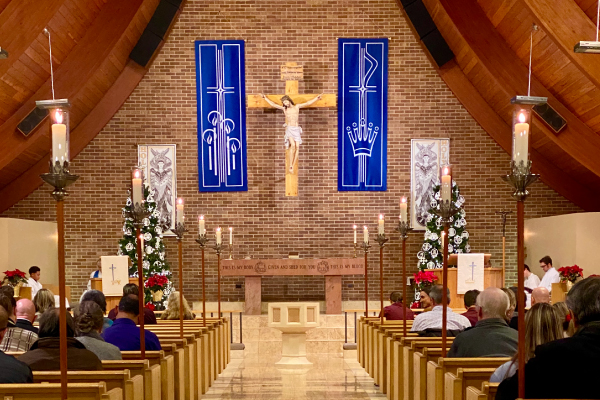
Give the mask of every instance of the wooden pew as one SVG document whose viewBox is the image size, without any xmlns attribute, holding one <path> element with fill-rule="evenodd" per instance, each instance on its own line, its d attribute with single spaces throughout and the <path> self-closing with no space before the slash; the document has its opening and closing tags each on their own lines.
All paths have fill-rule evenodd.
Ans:
<svg viewBox="0 0 600 400">
<path fill-rule="evenodd" d="M 157 335 L 161 343 L 170 344 L 174 344 L 183 350 L 184 362 L 184 370 L 175 371 L 177 381 L 182 377 L 177 375 L 183 373 L 184 377 L 184 386 L 185 400 L 197 400 L 198 396 L 196 390 L 195 385 L 197 381 L 195 367 L 197 364 L 197 359 L 195 347 L 195 340 L 193 335 L 184 335 L 184 339 L 180 339 L 178 334 Z"/>
<path fill-rule="evenodd" d="M 149 360 L 145 359 L 146 360 L 103 360 L 102 363 L 104 370 L 123 370 L 128 369 L 133 377 L 141 375 L 144 379 L 144 400 L 161 400 L 161 370 L 160 365 L 156 365 L 150 366 Z"/>
<path fill-rule="evenodd" d="M 61 400 L 61 385 L 54 383 L 28 383 L 26 384 L 0 384 L 0 394 L 4 399 L 19 400 L 40 400 L 41 397 L 45 400 Z M 67 389 L 68 400 L 123 400 L 123 393 L 121 389 L 115 388 L 109 391 L 104 382 L 99 382 L 95 383 L 69 383 Z"/>
<path fill-rule="evenodd" d="M 481 384 L 481 390 L 475 387 L 471 386 L 467 387 L 466 392 L 466 400 L 494 400 L 495 398 L 499 383 L 491 383 L 486 381 Z"/>
<path fill-rule="evenodd" d="M 156 365 L 160 365 L 161 371 L 161 400 L 175 400 L 175 356 L 172 354 L 168 354 L 165 352 L 174 353 L 175 349 L 165 349 L 165 347 L 172 347 L 165 344 L 162 351 L 146 351 L 145 353 L 146 359 L 150 361 L 150 366 Z M 141 352 L 137 351 L 123 351 L 121 353 L 124 360 L 135 360 L 140 359 Z"/>
<path fill-rule="evenodd" d="M 376 384 L 380 386 L 380 390 L 385 394 L 388 386 L 387 366 L 388 362 L 391 358 L 388 349 L 386 337 L 387 334 L 396 333 L 401 334 L 403 331 L 403 326 L 402 321 L 387 321 L 383 325 L 379 324 L 374 332 L 374 342 L 373 346 L 374 358 L 373 362 L 374 366 L 373 377 Z M 412 326 L 412 321 L 407 323 L 407 337 L 417 337 L 417 334 L 408 332 Z"/>
<path fill-rule="evenodd" d="M 427 400 L 443 400 L 445 387 L 444 378 L 447 372 L 456 373 L 458 368 L 491 368 L 495 369 L 511 359 L 507 357 L 499 357 L 497 358 L 439 358 L 437 362 L 431 361 L 427 362 Z"/>
<path fill-rule="evenodd" d="M 413 376 L 414 380 L 413 391 L 413 396 L 414 400 L 427 400 L 427 361 L 434 361 L 438 359 L 442 356 L 442 348 L 423 347 L 420 349 L 415 349 L 413 356 Z M 449 346 L 446 351 L 449 351 Z"/>
<path fill-rule="evenodd" d="M 68 371 L 68 383 L 90 383 L 105 382 L 107 390 L 109 391 L 115 388 L 122 390 L 123 396 L 123 400 L 144 400 L 144 382 L 142 376 L 131 377 L 129 370 L 123 370 L 119 371 Z M 60 371 L 33 371 L 34 383 L 60 383 L 61 377 Z"/>
<path fill-rule="evenodd" d="M 456 373 L 448 372 L 445 375 L 445 400 L 465 400 L 466 396 L 466 390 L 468 386 L 480 386 L 485 381 L 489 380 L 490 376 L 494 373 L 495 368 L 458 368 Z"/>
</svg>

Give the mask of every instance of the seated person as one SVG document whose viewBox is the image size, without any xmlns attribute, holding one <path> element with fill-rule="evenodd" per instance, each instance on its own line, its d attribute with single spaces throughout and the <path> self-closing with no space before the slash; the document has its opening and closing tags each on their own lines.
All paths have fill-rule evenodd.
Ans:
<svg viewBox="0 0 600 400">
<path fill-rule="evenodd" d="M 429 295 L 432 286 L 425 286 L 420 292 L 420 296 L 419 301 L 420 305 L 423 310 L 423 312 L 427 312 L 432 310 L 433 306 L 431 299 Z"/>
<path fill-rule="evenodd" d="M 36 315 L 39 316 L 49 309 L 54 309 L 55 305 L 54 294 L 50 290 L 46 289 L 42 289 L 34 296 L 33 300 L 36 310 Z"/>
<path fill-rule="evenodd" d="M 97 290 L 91 290 L 84 292 L 80 299 L 80 302 L 84 302 L 89 301 L 95 302 L 101 309 L 103 314 L 103 325 L 102 329 L 104 330 L 113 325 L 113 320 L 109 318 L 104 317 L 106 310 L 107 305 L 105 295 L 101 291 Z"/>
<path fill-rule="evenodd" d="M 26 285 L 30 287 L 31 287 L 31 296 L 35 298 L 36 293 L 43 288 L 41 283 L 39 282 L 40 278 L 41 272 L 40 268 L 36 266 L 33 266 L 29 268 L 29 271 L 30 277 L 28 280 Z"/>
<path fill-rule="evenodd" d="M 38 335 L 30 330 L 26 330 L 17 326 L 13 323 L 8 323 L 4 335 L 0 344 L 0 350 L 7 352 L 23 352 L 29 350 L 36 340 L 38 339 Z M 11 321 L 10 316 L 14 321 L 16 318 L 12 302 L 16 303 L 13 298 L 9 298 L 2 294 L 0 294 L 0 305 L 7 313 L 9 317 L 8 321 Z"/>
<path fill-rule="evenodd" d="M 525 362 L 532 358 L 536 347 L 543 344 L 562 338 L 562 329 L 561 320 L 558 312 L 551 306 L 545 303 L 540 303 L 533 306 L 525 316 L 525 339 Z M 516 373 L 518 365 L 518 352 L 515 352 L 511 360 L 496 369 L 489 381 L 498 383 L 512 376 Z"/>
<path fill-rule="evenodd" d="M 475 326 L 478 320 L 478 314 L 476 308 L 476 299 L 480 292 L 479 290 L 474 289 L 467 291 L 464 295 L 464 305 L 467 310 L 467 312 L 460 314 L 468 318 L 471 323 L 471 326 Z"/>
<path fill-rule="evenodd" d="M 38 332 L 38 328 L 33 326 L 33 321 L 34 323 L 36 317 L 35 312 L 35 306 L 31 300 L 27 299 L 20 299 L 16 304 L 16 327 L 17 327 L 34 332 L 37 336 Z"/>
<path fill-rule="evenodd" d="M 514 286 L 510 288 L 501 288 L 502 291 L 507 295 L 509 299 L 510 307 L 508 311 L 507 310 L 506 320 L 510 327 L 516 330 L 518 329 L 518 319 L 517 302 L 517 298 L 515 290 L 513 290 Z"/>
<path fill-rule="evenodd" d="M 146 307 L 144 307 L 144 324 L 146 325 L 153 324 L 157 324 L 157 320 L 154 312 Z M 139 296 L 139 290 L 137 285 L 132 283 L 127 283 L 123 288 L 123 296 L 132 295 Z M 110 310 L 109 315 L 108 313 L 108 318 L 114 321 L 115 320 L 119 310 L 118 305 L 114 309 Z"/>
<path fill-rule="evenodd" d="M 508 326 L 506 319 L 510 306 L 508 297 L 501 289 L 490 287 L 479 294 L 476 301 L 476 307 L 479 319 L 476 326 L 468 329 L 456 336 L 447 357 L 510 357 L 517 351 L 518 332 Z"/>
<path fill-rule="evenodd" d="M 539 277 L 531 272 L 530 268 L 526 263 L 524 266 L 524 287 L 527 288 L 532 289 L 532 290 L 540 286 L 540 281 Z"/>
<path fill-rule="evenodd" d="M 39 339 L 33 345 L 29 351 L 19 357 L 19 360 L 27 364 L 34 371 L 49 371 L 60 370 L 60 342 L 59 335 L 60 329 L 58 309 L 50 309 L 43 313 L 39 321 Z M 102 364 L 99 358 L 92 352 L 86 349 L 84 344 L 74 338 L 75 329 L 73 320 L 70 314 L 67 312 L 67 358 L 68 370 L 102 370 Z"/>
<path fill-rule="evenodd" d="M 86 348 L 96 354 L 100 360 L 121 360 L 122 358 L 119 348 L 105 341 L 100 334 L 102 332 L 104 321 L 104 314 L 98 304 L 92 301 L 84 301 L 75 309 L 76 339 L 85 345 Z"/>
<path fill-rule="evenodd" d="M 550 292 L 544 287 L 539 286 L 541 287 L 534 288 L 531 294 L 531 306 L 532 306 L 539 303 L 550 303 Z"/>
<path fill-rule="evenodd" d="M 558 302 L 551 305 L 557 311 L 562 322 L 563 330 L 563 335 L 565 338 L 573 336 L 575 332 L 572 321 L 571 315 L 567 306 L 565 302 Z"/>
<path fill-rule="evenodd" d="M 596 276 L 584 279 L 576 283 L 567 295 L 566 303 L 572 314 L 576 332 L 572 337 L 556 340 L 539 346 L 535 349 L 534 356 L 527 363 L 525 367 L 525 399 L 599 399 L 598 380 L 600 373 L 600 322 L 600 277 Z M 518 394 L 518 373 L 500 383 L 496 397 L 497 400 L 516 399 Z M 576 382 L 576 384 L 565 384 L 565 382 Z"/>
<path fill-rule="evenodd" d="M 28 365 L 16 359 L 12 356 L 6 354 L 2 351 L 0 351 L 0 383 L 33 383 L 33 378 L 31 370 Z M 2 340 L 6 332 L 8 320 L 8 315 L 3 307 L 0 307 L 0 340 Z"/>
<path fill-rule="evenodd" d="M 411 332 L 417 332 L 424 331 L 428 329 L 442 329 L 442 319 L 443 307 L 441 306 L 443 289 L 442 285 L 433 285 L 430 290 L 429 297 L 431 300 L 433 308 L 430 312 L 420 314 L 415 317 Z M 461 331 L 471 326 L 470 321 L 465 317 L 452 311 L 448 305 L 447 310 L 447 317 L 446 330 Z M 447 288 L 447 292 L 448 300 L 450 297 L 450 292 Z"/>
<path fill-rule="evenodd" d="M 161 315 L 161 319 L 170 320 L 178 320 L 180 317 L 179 312 L 180 306 L 179 308 L 180 296 L 179 291 L 174 291 L 169 295 L 167 308 L 163 314 Z M 194 320 L 196 317 L 194 313 L 191 310 L 184 296 L 183 301 L 184 316 L 183 319 L 188 320 Z"/>
<path fill-rule="evenodd" d="M 402 293 L 398 291 L 393 291 L 390 295 L 390 301 L 391 305 L 384 307 L 384 317 L 388 320 L 404 320 L 404 314 L 406 314 L 406 320 L 414 320 L 414 313 L 408 308 L 403 305 Z"/>
<path fill-rule="evenodd" d="M 86 290 L 88 291 L 92 289 L 91 286 L 91 279 L 93 279 L 102 278 L 101 263 L 101 256 L 98 260 L 96 270 L 93 271 L 90 275 L 90 280 L 88 281 Z"/>
<path fill-rule="evenodd" d="M 106 342 L 110 343 L 118 347 L 122 351 L 135 351 L 141 349 L 140 336 L 140 329 L 137 325 L 139 318 L 139 305 L 137 296 L 131 294 L 122 297 L 118 305 L 119 311 L 113 325 L 105 330 L 102 335 Z M 145 330 L 145 349 L 148 351 L 162 349 L 159 341 L 156 335 L 152 331 Z"/>
</svg>

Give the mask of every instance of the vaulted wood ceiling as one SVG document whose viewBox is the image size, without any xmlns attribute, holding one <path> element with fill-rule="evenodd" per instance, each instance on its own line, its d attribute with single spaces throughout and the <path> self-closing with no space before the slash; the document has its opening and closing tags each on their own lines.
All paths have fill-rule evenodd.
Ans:
<svg viewBox="0 0 600 400">
<path fill-rule="evenodd" d="M 9 52 L 9 57 L 0 61 L 0 159 L 0 212 L 5 210 L 42 184 L 38 174 L 47 172 L 51 140 L 47 120 L 27 137 L 16 129 L 19 122 L 35 108 L 35 100 L 52 99 L 51 90 L 48 39 L 42 32 L 46 26 L 51 33 L 56 98 L 68 98 L 71 103 L 71 157 L 77 155 L 106 124 L 138 84 L 147 70 L 129 59 L 129 54 L 137 42 L 157 7 L 160 0 L 37 0 L 0 0 L 0 46 Z"/>
<path fill-rule="evenodd" d="M 437 70 L 465 107 L 482 126 L 507 152 L 511 152 L 511 131 L 510 124 L 512 113 L 510 99 L 516 95 L 526 95 L 531 28 L 534 22 L 540 28 L 533 36 L 532 80 L 531 95 L 548 96 L 548 102 L 567 122 L 566 128 L 557 134 L 536 116 L 534 121 L 532 161 L 534 172 L 541 174 L 544 182 L 571 201 L 588 211 L 600 211 L 600 175 L 600 55 L 573 53 L 573 47 L 579 40 L 594 40 L 597 0 L 422 0 L 438 29 L 454 53 L 454 59 Z"/>
</svg>

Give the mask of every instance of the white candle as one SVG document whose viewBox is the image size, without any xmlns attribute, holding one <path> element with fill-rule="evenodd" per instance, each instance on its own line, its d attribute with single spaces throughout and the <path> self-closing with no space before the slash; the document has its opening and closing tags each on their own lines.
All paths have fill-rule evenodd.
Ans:
<svg viewBox="0 0 600 400">
<path fill-rule="evenodd" d="M 369 232 L 367 226 L 364 226 L 364 243 L 367 244 L 369 243 Z"/>
<path fill-rule="evenodd" d="M 139 237 L 140 242 L 140 246 L 142 250 L 142 256 L 144 253 L 144 238 L 143 234 L 140 234 Z"/>
<path fill-rule="evenodd" d="M 51 125 L 52 135 L 52 158 L 54 162 L 58 161 L 62 164 L 63 162 L 68 161 L 67 154 L 67 142 L 66 125 L 61 123 L 57 123 Z"/>
<path fill-rule="evenodd" d="M 232 232 L 233 228 L 231 227 L 229 227 L 229 244 L 231 245 L 233 244 L 232 237 Z"/>
<path fill-rule="evenodd" d="M 353 225 L 354 235 L 354 244 L 357 244 L 357 225 Z"/>
<path fill-rule="evenodd" d="M 132 201 L 134 205 L 137 203 L 141 204 L 143 201 L 143 195 L 142 176 L 142 172 L 138 169 L 134 169 L 132 175 Z"/>
<path fill-rule="evenodd" d="M 451 201 L 452 185 L 451 180 L 452 182 L 451 171 L 450 166 L 445 166 L 442 168 L 441 187 L 441 197 L 442 201 L 446 202 L 447 201 Z"/>
<path fill-rule="evenodd" d="M 406 197 L 402 197 L 401 199 L 400 206 L 400 222 L 407 223 L 407 199 Z"/>
<path fill-rule="evenodd" d="M 443 253 L 445 246 L 444 248 L 445 244 L 445 232 L 441 232 L 441 248 Z"/>
<path fill-rule="evenodd" d="M 528 159 L 529 129 L 529 124 L 525 122 L 526 118 L 525 114 L 521 112 L 518 117 L 519 123 L 516 123 L 514 127 L 513 144 L 513 161 L 517 163 L 521 161 L 526 163 Z"/>
<path fill-rule="evenodd" d="M 380 214 L 378 224 L 378 235 L 384 235 L 384 218 L 383 214 Z"/>
<path fill-rule="evenodd" d="M 183 224 L 184 222 L 184 206 L 182 197 L 177 199 L 176 212 L 176 223 L 179 224 L 179 223 Z"/>
<path fill-rule="evenodd" d="M 216 241 L 217 245 L 221 245 L 222 241 L 221 234 L 221 229 L 219 226 L 216 230 Z"/>
<path fill-rule="evenodd" d="M 205 216 L 201 215 L 199 217 L 199 233 L 200 235 L 204 235 L 206 231 L 205 230 L 205 222 L 204 217 Z"/>
</svg>

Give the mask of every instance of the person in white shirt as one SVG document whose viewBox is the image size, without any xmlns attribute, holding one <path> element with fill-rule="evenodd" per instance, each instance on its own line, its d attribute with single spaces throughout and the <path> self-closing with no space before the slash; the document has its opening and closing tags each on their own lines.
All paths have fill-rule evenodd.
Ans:
<svg viewBox="0 0 600 400">
<path fill-rule="evenodd" d="M 92 289 L 91 286 L 91 279 L 98 278 L 102 278 L 101 263 L 101 257 L 98 261 L 97 265 L 97 269 L 90 274 L 90 279 L 88 282 L 86 291 L 88 291 Z"/>
<path fill-rule="evenodd" d="M 415 317 L 411 331 L 412 332 L 419 332 L 428 329 L 442 329 L 442 315 L 443 311 L 442 302 L 443 285 L 433 285 L 429 294 L 433 307 L 433 309 L 429 312 L 425 312 Z M 449 330 L 463 330 L 471 326 L 469 319 L 462 315 L 455 313 L 448 306 L 447 311 L 447 321 L 446 328 Z M 447 288 L 448 300 L 450 297 L 450 292 Z"/>
<path fill-rule="evenodd" d="M 528 288 L 533 290 L 539 286 L 540 286 L 540 281 L 539 277 L 531 272 L 529 266 L 525 264 L 524 267 L 524 276 L 525 280 L 524 283 L 524 287 Z"/>
<path fill-rule="evenodd" d="M 541 267 L 545 273 L 543 277 L 539 286 L 544 287 L 550 292 L 552 291 L 552 283 L 560 283 L 560 276 L 558 272 L 552 265 L 552 259 L 548 256 L 544 256 L 539 262 Z"/>
<path fill-rule="evenodd" d="M 40 268 L 36 266 L 32 266 L 29 270 L 30 277 L 27 282 L 27 286 L 31 287 L 32 295 L 31 293 L 33 299 L 39 290 L 43 288 L 41 283 L 39 283 L 40 275 Z"/>
</svg>

